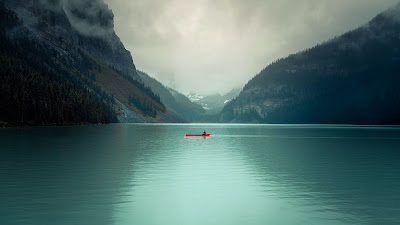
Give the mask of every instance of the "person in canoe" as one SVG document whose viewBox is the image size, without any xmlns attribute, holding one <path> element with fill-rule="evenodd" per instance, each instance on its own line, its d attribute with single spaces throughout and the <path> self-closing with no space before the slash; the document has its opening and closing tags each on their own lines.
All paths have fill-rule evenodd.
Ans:
<svg viewBox="0 0 400 225">
<path fill-rule="evenodd" d="M 206 131 L 204 129 L 203 134 L 204 135 L 206 135 Z"/>
</svg>

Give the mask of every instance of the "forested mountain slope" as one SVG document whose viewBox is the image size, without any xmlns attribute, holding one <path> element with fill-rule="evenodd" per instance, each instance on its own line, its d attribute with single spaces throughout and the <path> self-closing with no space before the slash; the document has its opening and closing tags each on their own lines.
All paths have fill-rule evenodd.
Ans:
<svg viewBox="0 0 400 225">
<path fill-rule="evenodd" d="M 184 120 L 182 121 L 191 122 L 196 122 L 203 121 L 205 114 L 205 110 L 198 104 L 192 102 L 185 96 L 174 90 L 170 88 L 166 87 L 161 83 L 147 74 L 138 70 L 138 74 L 141 78 L 143 82 L 151 88 L 156 94 L 160 96 L 161 100 L 165 105 L 168 111 L 178 116 Z"/>
<path fill-rule="evenodd" d="M 124 122 L 178 122 L 177 118 L 166 110 L 158 95 L 154 94 L 149 87 L 145 86 L 138 75 L 130 53 L 126 50 L 114 31 L 113 26 L 113 14 L 102 0 L 88 1 L 42 0 L 0 0 L 0 7 L 1 12 L 0 31 L 1 44 L 0 55 L 1 71 L 0 120 L 2 124 L 11 125 L 51 125 L 117 122 L 121 115 L 135 115 L 131 118 L 124 118 Z"/>
<path fill-rule="evenodd" d="M 378 15 L 366 25 L 314 47 L 278 60 L 267 67 L 245 85 L 243 90 L 238 97 L 226 105 L 221 114 L 220 121 L 225 122 L 283 123 L 329 123 L 352 124 L 400 124 L 400 4 Z"/>
</svg>

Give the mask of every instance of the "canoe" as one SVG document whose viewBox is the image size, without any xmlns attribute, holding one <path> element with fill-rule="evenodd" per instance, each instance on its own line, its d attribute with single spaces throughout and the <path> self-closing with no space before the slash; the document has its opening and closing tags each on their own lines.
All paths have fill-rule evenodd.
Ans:
<svg viewBox="0 0 400 225">
<path fill-rule="evenodd" d="M 200 135 L 186 134 L 184 135 L 187 137 L 206 137 L 210 136 L 210 134 Z"/>
</svg>

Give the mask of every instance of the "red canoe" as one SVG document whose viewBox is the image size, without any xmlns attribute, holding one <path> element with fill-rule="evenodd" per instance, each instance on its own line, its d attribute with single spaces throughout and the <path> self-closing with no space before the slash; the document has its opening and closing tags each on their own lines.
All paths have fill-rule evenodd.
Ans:
<svg viewBox="0 0 400 225">
<path fill-rule="evenodd" d="M 184 135 L 187 137 L 206 137 L 210 136 L 210 134 L 200 135 L 186 134 Z"/>
</svg>

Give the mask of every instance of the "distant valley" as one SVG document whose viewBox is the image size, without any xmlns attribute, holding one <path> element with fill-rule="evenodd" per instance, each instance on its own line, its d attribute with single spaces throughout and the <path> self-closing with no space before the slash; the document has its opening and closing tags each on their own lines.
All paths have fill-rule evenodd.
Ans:
<svg viewBox="0 0 400 225">
<path fill-rule="evenodd" d="M 239 95 L 241 89 L 233 89 L 227 93 L 221 95 L 221 94 L 206 95 L 204 96 L 199 94 L 191 93 L 190 93 L 186 95 L 191 101 L 201 105 L 205 110 L 207 114 L 219 114 L 225 105 L 230 101 Z"/>
<path fill-rule="evenodd" d="M 231 100 L 239 94 L 240 89 L 234 89 L 229 92 L 222 95 L 220 94 L 208 95 L 204 96 L 199 94 L 190 93 L 185 95 L 174 89 L 165 86 L 160 82 L 146 73 L 138 70 L 139 75 L 145 84 L 149 86 L 156 94 L 160 96 L 161 100 L 166 106 L 167 110 L 177 115 L 181 118 L 188 122 L 217 122 L 219 114 L 225 105 Z"/>
</svg>

